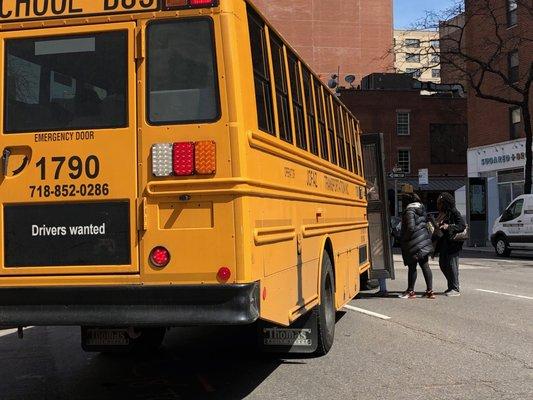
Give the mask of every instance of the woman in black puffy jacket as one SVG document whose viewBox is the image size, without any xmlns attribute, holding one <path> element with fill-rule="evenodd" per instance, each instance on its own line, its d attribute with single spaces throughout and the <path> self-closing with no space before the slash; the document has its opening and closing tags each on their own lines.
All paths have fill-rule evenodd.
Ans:
<svg viewBox="0 0 533 400">
<path fill-rule="evenodd" d="M 437 232 L 441 232 L 436 245 L 435 255 L 439 254 L 439 264 L 448 284 L 448 289 L 443 293 L 447 296 L 460 296 L 459 273 L 459 255 L 463 246 L 463 242 L 452 240 L 455 235 L 464 231 L 467 227 L 465 222 L 459 211 L 457 210 L 454 197 L 450 194 L 445 192 L 440 195 L 437 201 L 437 206 L 440 212 L 437 218 L 436 223 L 438 228 Z"/>
<path fill-rule="evenodd" d="M 424 205 L 420 203 L 420 198 L 415 194 L 409 194 L 404 197 L 404 202 L 407 206 L 402 217 L 401 241 L 402 254 L 405 266 L 408 266 L 408 289 L 399 297 L 409 299 L 417 297 L 414 291 L 417 275 L 417 263 L 421 268 L 426 282 L 427 288 L 424 297 L 431 299 L 435 298 L 432 286 L 432 273 L 429 266 L 429 257 L 433 250 L 432 242 L 430 233 L 428 229 L 428 217 Z"/>
</svg>

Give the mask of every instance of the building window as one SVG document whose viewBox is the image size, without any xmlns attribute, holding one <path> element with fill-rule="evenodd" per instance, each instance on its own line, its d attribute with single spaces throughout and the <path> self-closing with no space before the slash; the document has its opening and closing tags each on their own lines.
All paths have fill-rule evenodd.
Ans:
<svg viewBox="0 0 533 400">
<path fill-rule="evenodd" d="M 430 42 L 430 46 L 435 49 L 438 49 L 440 46 L 440 40 L 431 40 Z"/>
<path fill-rule="evenodd" d="M 411 74 L 413 78 L 419 78 L 422 74 L 421 70 L 417 68 L 406 68 L 406 72 L 407 74 Z"/>
<path fill-rule="evenodd" d="M 398 112 L 397 113 L 397 135 L 410 135 L 410 112 L 400 111 Z"/>
<path fill-rule="evenodd" d="M 509 109 L 510 121 L 510 138 L 512 139 L 516 139 L 520 137 L 521 125 L 522 119 L 521 112 L 521 108 L 519 107 L 512 107 Z"/>
<path fill-rule="evenodd" d="M 507 0 L 507 21 L 508 27 L 511 27 L 517 25 L 517 9 L 518 7 L 517 0 Z"/>
<path fill-rule="evenodd" d="M 410 159 L 410 150 L 404 149 L 402 149 L 398 151 L 398 166 L 403 170 L 401 171 L 405 173 L 409 173 L 411 172 Z"/>
<path fill-rule="evenodd" d="M 510 81 L 514 83 L 519 81 L 519 55 L 518 50 L 517 50 L 510 52 L 508 55 L 508 76 Z"/>
<path fill-rule="evenodd" d="M 410 62 L 419 63 L 420 61 L 420 54 L 410 53 L 406 53 L 406 62 Z"/>
<path fill-rule="evenodd" d="M 405 39 L 405 46 L 409 48 L 420 48 L 420 40 L 418 39 L 411 39 L 407 38 L 409 39 Z"/>
<path fill-rule="evenodd" d="M 467 160 L 468 134 L 467 124 L 430 124 L 430 158 L 431 164 L 466 164 Z"/>
<path fill-rule="evenodd" d="M 441 73 L 440 69 L 432 69 L 432 78 L 440 78 L 440 71 Z"/>
<path fill-rule="evenodd" d="M 431 63 L 438 64 L 440 63 L 440 55 L 438 54 L 434 54 L 432 55 L 431 56 Z"/>
</svg>

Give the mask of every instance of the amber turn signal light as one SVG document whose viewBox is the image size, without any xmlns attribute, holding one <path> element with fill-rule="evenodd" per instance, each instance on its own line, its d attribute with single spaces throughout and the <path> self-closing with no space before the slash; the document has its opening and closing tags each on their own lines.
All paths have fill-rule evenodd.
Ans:
<svg viewBox="0 0 533 400">
<path fill-rule="evenodd" d="M 216 143 L 213 141 L 200 141 L 195 143 L 195 170 L 196 174 L 203 175 L 210 175 L 215 174 L 216 170 Z"/>
</svg>

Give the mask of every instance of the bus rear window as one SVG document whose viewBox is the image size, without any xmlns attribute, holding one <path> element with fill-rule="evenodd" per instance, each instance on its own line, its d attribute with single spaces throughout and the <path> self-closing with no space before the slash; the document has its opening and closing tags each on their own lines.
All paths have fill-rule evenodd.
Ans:
<svg viewBox="0 0 533 400">
<path fill-rule="evenodd" d="M 203 18 L 171 21 L 154 22 L 149 25 L 148 32 L 148 119 L 151 124 L 173 124 L 199 122 L 208 122 L 216 120 L 219 115 L 219 104 L 216 65 L 214 46 L 212 20 Z"/>
<path fill-rule="evenodd" d="M 5 76 L 6 98 L 5 105 L 5 133 L 12 133 L 91 128 L 114 128 L 127 126 L 127 31 L 115 31 L 81 36 L 58 36 L 43 38 L 17 39 L 6 40 Z"/>
</svg>

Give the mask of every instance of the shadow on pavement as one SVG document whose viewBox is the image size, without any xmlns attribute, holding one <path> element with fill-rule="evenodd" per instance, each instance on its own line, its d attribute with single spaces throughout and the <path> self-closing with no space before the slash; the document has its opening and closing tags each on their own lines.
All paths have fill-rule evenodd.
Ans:
<svg viewBox="0 0 533 400">
<path fill-rule="evenodd" d="M 70 399 L 74 400 L 103 399 L 141 399 L 154 400 L 187 399 L 243 399 L 251 393 L 282 364 L 306 364 L 305 359 L 297 360 L 292 357 L 286 360 L 258 353 L 255 348 L 250 328 L 177 328 L 168 332 L 162 349 L 151 355 L 120 355 L 88 354 L 83 352 L 79 344 L 79 328 L 32 328 L 23 341 L 18 340 L 16 334 L 0 338 L 0 351 L 2 363 L 2 376 L 0 383 L 1 400 L 14 399 Z"/>
</svg>

